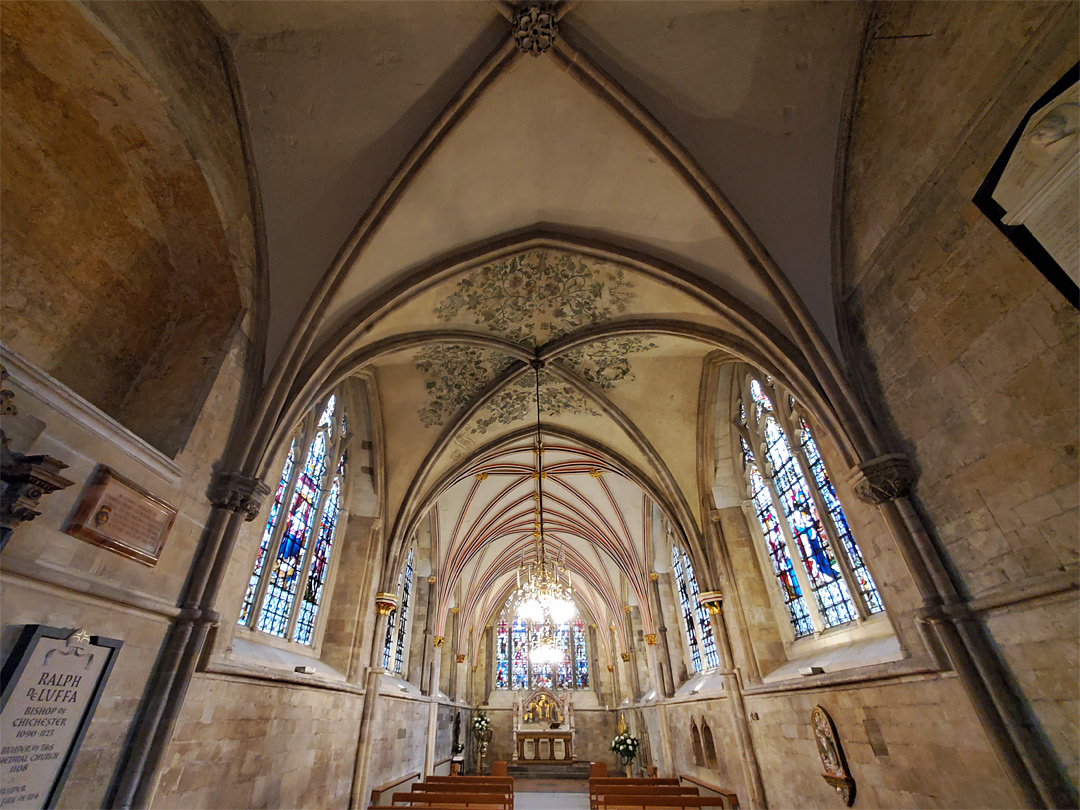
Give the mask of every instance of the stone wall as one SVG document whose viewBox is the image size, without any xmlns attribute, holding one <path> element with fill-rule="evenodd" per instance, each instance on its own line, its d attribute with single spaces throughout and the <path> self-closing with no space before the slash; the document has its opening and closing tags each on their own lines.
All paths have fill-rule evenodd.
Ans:
<svg viewBox="0 0 1080 810">
<path fill-rule="evenodd" d="M 192 154 L 164 99 L 167 95 L 209 96 L 208 105 L 221 101 L 200 78 L 174 71 L 175 85 L 153 83 L 138 60 L 122 48 L 93 16 L 75 4 L 24 4 L 10 5 L 3 19 L 4 118 L 0 133 L 4 188 L 0 242 L 4 290 L 2 339 L 8 347 L 20 353 L 171 457 L 184 445 L 222 361 L 243 303 L 252 305 L 254 237 L 250 219 L 246 174 L 234 171 L 243 154 L 236 121 L 222 125 L 207 117 L 195 129 L 218 129 L 213 135 L 231 154 L 207 154 L 203 164 Z M 229 162 L 231 176 L 211 190 L 201 165 L 215 167 Z M 219 210 L 214 194 L 227 186 L 233 211 Z M 227 83 L 219 58 L 202 70 Z M 193 47 L 198 32 L 191 32 L 183 48 Z M 198 14 L 186 6 L 176 16 Z M 133 15 L 120 15 L 122 25 Z"/>
<path fill-rule="evenodd" d="M 347 808 L 356 758 L 363 697 L 359 695 L 304 687 L 285 682 L 269 683 L 201 673 L 192 680 L 153 803 L 154 808 L 234 807 L 255 808 L 303 807 L 318 808 Z"/>
<path fill-rule="evenodd" d="M 1010 669 L 1012 684 L 1023 696 L 1075 786 L 1078 780 L 1076 595 L 1078 544 L 1077 506 L 1080 328 L 1076 311 L 971 203 L 973 196 L 1027 109 L 1078 60 L 1074 4 L 923 4 L 888 4 L 879 8 L 859 81 L 847 167 L 840 310 L 846 357 L 871 409 L 918 464 L 917 498 L 959 582 L 978 610 L 987 610 L 985 624 Z M 906 34 L 930 35 L 908 39 L 887 38 Z"/>
</svg>

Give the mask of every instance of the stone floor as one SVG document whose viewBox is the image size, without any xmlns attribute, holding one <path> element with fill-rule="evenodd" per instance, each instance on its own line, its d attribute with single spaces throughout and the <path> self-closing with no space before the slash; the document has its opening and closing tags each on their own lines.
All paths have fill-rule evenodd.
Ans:
<svg viewBox="0 0 1080 810">
<path fill-rule="evenodd" d="M 514 800 L 515 810 L 587 810 L 589 805 L 587 792 L 526 792 L 516 789 Z"/>
</svg>

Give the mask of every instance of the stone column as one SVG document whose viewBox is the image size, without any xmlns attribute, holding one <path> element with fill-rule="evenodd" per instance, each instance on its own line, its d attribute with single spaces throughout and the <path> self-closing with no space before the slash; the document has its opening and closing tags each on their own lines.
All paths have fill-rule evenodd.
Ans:
<svg viewBox="0 0 1080 810">
<path fill-rule="evenodd" d="M 423 636 L 420 684 L 422 695 L 433 695 L 432 688 L 433 683 L 437 686 L 437 681 L 431 681 L 431 664 L 434 656 L 433 635 L 433 628 L 435 609 L 435 592 L 436 576 L 429 576 L 426 594 L 426 603 L 425 626 Z"/>
<path fill-rule="evenodd" d="M 430 585 L 422 586 L 423 580 L 418 580 L 414 586 L 412 598 L 416 607 L 410 606 L 412 617 L 413 631 L 410 635 L 408 669 L 403 675 L 409 682 L 420 687 L 424 684 L 424 673 L 430 645 L 430 628 L 428 616 L 432 611 L 430 601 L 433 595 L 433 589 Z M 423 626 L 422 632 L 417 630 Z"/>
<path fill-rule="evenodd" d="M 592 684 L 598 701 L 598 705 L 602 705 L 601 688 L 600 682 L 601 678 L 598 665 L 596 625 L 591 623 L 588 627 L 588 652 Z"/>
<path fill-rule="evenodd" d="M 640 675 L 638 667 L 639 664 L 638 659 L 640 654 L 636 647 L 636 637 L 633 620 L 633 612 L 631 606 L 625 606 L 625 610 L 628 634 L 630 639 L 630 645 L 628 651 L 630 656 L 628 661 L 630 673 L 630 683 L 632 690 L 632 699 L 636 701 L 641 699 L 642 695 Z"/>
<path fill-rule="evenodd" d="M 369 667 L 365 681 L 365 694 L 362 710 L 356 756 L 349 804 L 350 808 L 360 808 L 365 806 L 372 755 L 374 731 L 374 718 L 378 703 L 380 680 L 383 673 L 382 664 L 382 641 L 385 637 L 389 614 L 394 608 L 396 597 L 388 594 L 378 594 L 375 600 L 375 606 L 377 613 Z"/>
<path fill-rule="evenodd" d="M 449 673 L 447 694 L 452 700 L 456 700 L 457 687 L 459 678 L 459 668 L 457 662 L 457 653 L 459 646 L 459 611 L 458 607 L 452 607 L 451 612 L 450 642 L 446 654 Z"/>
<path fill-rule="evenodd" d="M 494 639 L 494 628 L 489 624 L 485 629 L 485 649 L 484 660 L 485 666 L 483 699 L 479 702 L 486 704 L 490 701 L 490 697 L 494 687 L 495 654 Z"/>
<path fill-rule="evenodd" d="M 624 660 L 628 660 L 629 654 L 625 652 L 620 654 L 616 643 L 615 626 L 611 625 L 609 629 L 613 681 L 612 679 L 613 706 L 616 707 L 621 703 L 622 690 L 621 685 L 619 660 L 622 656 L 626 656 Z"/>
<path fill-rule="evenodd" d="M 659 587 L 659 573 L 651 572 L 649 576 L 658 624 L 657 628 L 660 640 L 660 662 L 662 674 L 663 693 L 667 697 L 673 697 L 675 690 L 670 650 Z"/>
</svg>

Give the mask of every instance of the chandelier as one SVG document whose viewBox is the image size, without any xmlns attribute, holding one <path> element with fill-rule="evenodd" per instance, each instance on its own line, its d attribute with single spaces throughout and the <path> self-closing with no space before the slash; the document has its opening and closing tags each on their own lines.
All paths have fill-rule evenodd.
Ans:
<svg viewBox="0 0 1080 810">
<path fill-rule="evenodd" d="M 536 376 L 536 403 L 537 505 L 534 535 L 537 551 L 535 559 L 531 566 L 522 565 L 517 572 L 516 614 L 518 618 L 543 625 L 539 642 L 530 649 L 530 660 L 535 664 L 556 664 L 564 662 L 564 654 L 558 647 L 554 634 L 554 626 L 569 620 L 577 613 L 572 597 L 572 584 L 569 572 L 565 572 L 559 561 L 547 558 L 545 544 L 543 494 L 543 470 L 540 401 L 540 370 L 543 363 L 537 359 L 532 362 Z M 566 584 L 562 582 L 565 573 Z"/>
</svg>

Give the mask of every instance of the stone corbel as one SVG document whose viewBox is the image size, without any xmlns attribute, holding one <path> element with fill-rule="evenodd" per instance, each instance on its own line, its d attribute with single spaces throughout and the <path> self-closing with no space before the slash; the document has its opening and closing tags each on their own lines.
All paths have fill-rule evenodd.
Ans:
<svg viewBox="0 0 1080 810">
<path fill-rule="evenodd" d="M 238 513 L 243 513 L 245 522 L 253 521 L 258 515 L 261 508 L 262 500 L 269 492 L 269 487 L 259 479 L 237 472 L 217 473 L 212 479 L 207 495 L 210 502 L 213 506 Z"/>
<path fill-rule="evenodd" d="M 2 494 L 0 504 L 0 549 L 4 546 L 14 529 L 23 522 L 31 521 L 41 513 L 36 509 L 42 497 L 71 486 L 74 482 L 58 474 L 69 465 L 47 455 L 26 455 L 10 451 L 5 442 L 2 447 L 2 461 L 0 465 L 0 478 L 2 482 Z"/>
<path fill-rule="evenodd" d="M 905 454 L 889 454 L 865 462 L 855 467 L 848 475 L 848 482 L 859 499 L 867 503 L 876 505 L 908 495 L 915 480 L 915 473 L 910 459 Z"/>
</svg>

